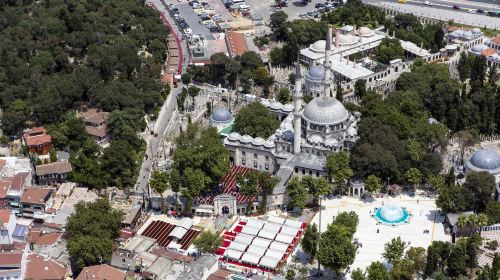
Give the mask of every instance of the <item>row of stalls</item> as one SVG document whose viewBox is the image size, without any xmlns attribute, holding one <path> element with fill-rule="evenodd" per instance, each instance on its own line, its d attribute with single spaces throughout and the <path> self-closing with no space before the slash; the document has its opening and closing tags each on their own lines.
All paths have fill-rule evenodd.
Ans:
<svg viewBox="0 0 500 280">
<path fill-rule="evenodd" d="M 241 220 L 235 225 L 233 229 L 224 233 L 224 242 L 217 252 L 221 256 L 219 260 L 222 265 L 227 265 L 237 266 L 243 269 L 254 269 L 266 272 L 275 272 L 285 263 L 288 257 L 293 251 L 299 240 L 306 226 L 306 224 L 299 221 L 272 216 L 265 220 L 253 218 L 246 220 Z"/>
<path fill-rule="evenodd" d="M 178 225 L 164 221 L 158 220 L 152 221 L 146 229 L 142 233 L 143 236 L 149 237 L 155 239 L 158 244 L 162 247 L 164 247 L 178 251 L 180 250 L 184 251 L 188 249 L 192 242 L 200 234 L 200 230 L 193 228 L 194 220 L 189 218 L 183 218 Z"/>
</svg>

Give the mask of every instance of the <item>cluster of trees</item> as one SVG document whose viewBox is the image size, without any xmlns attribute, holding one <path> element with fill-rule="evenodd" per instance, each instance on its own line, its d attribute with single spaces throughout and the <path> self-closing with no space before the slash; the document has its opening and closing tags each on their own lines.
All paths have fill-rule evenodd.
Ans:
<svg viewBox="0 0 500 280">
<path fill-rule="evenodd" d="M 224 238 L 217 233 L 209 230 L 204 230 L 200 235 L 200 236 L 193 241 L 193 244 L 196 248 L 200 254 L 210 253 L 214 253 L 219 247 L 222 243 Z"/>
<path fill-rule="evenodd" d="M 278 119 L 275 114 L 271 112 L 263 105 L 259 102 L 255 101 L 247 105 L 240 110 L 237 114 L 235 118 L 233 129 L 242 135 L 249 135 L 253 137 L 260 137 L 265 139 L 274 133 L 280 124 Z"/>
<path fill-rule="evenodd" d="M 33 124 L 47 125 L 63 120 L 66 113 L 84 102 L 108 111 L 134 109 L 149 113 L 162 102 L 165 89 L 158 79 L 161 71 L 161 66 L 166 56 L 166 44 L 164 39 L 169 30 L 162 23 L 156 12 L 138 1 L 130 0 L 94 1 L 86 0 L 77 2 L 57 1 L 46 1 L 41 4 L 35 1 L 3 1 L 0 10 L 0 55 L 0 105 L 3 109 L 2 124 L 5 133 L 10 136 L 19 135 L 23 129 Z M 138 56 L 139 49 L 148 52 L 153 56 Z"/>
<path fill-rule="evenodd" d="M 445 33 L 444 33 L 442 25 L 434 24 L 430 24 L 422 25 L 415 15 L 409 13 L 407 14 L 398 14 L 392 19 L 388 19 L 384 22 L 384 26 L 388 29 L 391 35 L 392 35 L 394 31 L 397 38 L 415 43 L 417 46 L 421 46 L 426 49 L 430 49 L 434 53 L 439 51 L 445 45 L 444 38 Z"/>
<path fill-rule="evenodd" d="M 237 180 L 239 186 L 239 190 L 241 194 L 251 197 L 255 197 L 261 194 L 262 198 L 258 207 L 259 213 L 264 214 L 267 209 L 267 199 L 268 195 L 272 194 L 275 187 L 279 182 L 279 178 L 273 177 L 270 173 L 262 171 L 252 171 L 244 175 L 238 175 Z M 253 201 L 249 198 L 246 210 L 248 214 L 252 212 L 252 207 Z"/>
<path fill-rule="evenodd" d="M 442 166 L 440 155 L 447 143 L 448 130 L 443 124 L 431 124 L 428 120 L 429 114 L 423 104 L 423 98 L 409 88 L 391 93 L 387 99 L 383 100 L 376 94 L 372 92 L 366 92 L 362 100 L 361 112 L 363 117 L 359 124 L 358 132 L 360 139 L 351 152 L 350 164 L 355 174 L 364 177 L 373 175 L 384 181 L 388 180 L 392 182 L 407 183 L 411 185 L 418 185 L 441 171 Z M 436 81 L 435 77 L 426 81 L 421 80 L 413 85 L 428 88 L 431 93 L 452 82 L 448 74 L 442 73 L 443 78 Z M 427 64 L 417 69 L 418 73 L 428 71 L 436 73 L 436 69 L 448 71 L 445 65 L 427 65 Z"/>
<path fill-rule="evenodd" d="M 332 24 L 345 25 L 356 25 L 357 27 L 366 26 L 370 28 L 374 28 L 384 23 L 386 17 L 383 11 L 379 8 L 371 5 L 367 5 L 363 4 L 361 0 L 348 0 L 344 5 L 336 9 L 331 12 L 326 14 L 322 19 L 327 21 Z"/>
<path fill-rule="evenodd" d="M 384 64 L 389 65 L 390 61 L 396 59 L 403 59 L 404 57 L 404 50 L 401 45 L 399 40 L 397 39 L 384 38 L 380 44 L 375 50 L 376 57 L 375 55 L 376 60 Z"/>
<path fill-rule="evenodd" d="M 70 257 L 73 272 L 77 275 L 83 267 L 109 262 L 112 256 L 114 239 L 118 236 L 118 232 L 121 227 L 123 216 L 122 211 L 114 209 L 112 207 L 107 199 L 100 198 L 94 202 L 80 202 L 75 205 L 75 212 L 69 216 L 66 229 L 67 239 L 67 247 Z"/>
<path fill-rule="evenodd" d="M 286 187 L 286 192 L 290 199 L 289 206 L 290 209 L 297 209 L 301 210 L 305 208 L 310 194 L 313 205 L 318 205 L 319 197 L 331 193 L 332 189 L 327 180 L 323 177 L 317 178 L 310 176 L 305 176 L 300 180 L 297 176 L 290 179 Z"/>
<path fill-rule="evenodd" d="M 202 83 L 219 84 L 228 88 L 234 88 L 240 84 L 244 93 L 249 93 L 251 89 L 252 84 L 261 87 L 265 95 L 269 94 L 269 87 L 274 83 L 274 78 L 270 76 L 268 71 L 259 55 L 253 51 L 249 51 L 233 59 L 228 58 L 226 54 L 222 53 L 217 53 L 211 56 L 211 64 L 203 66 L 190 66 L 187 73 L 192 77 L 193 82 Z"/>
</svg>

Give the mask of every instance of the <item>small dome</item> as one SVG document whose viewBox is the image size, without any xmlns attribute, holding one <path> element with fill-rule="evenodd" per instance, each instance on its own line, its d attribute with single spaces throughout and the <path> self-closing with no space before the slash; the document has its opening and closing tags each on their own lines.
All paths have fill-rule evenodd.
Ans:
<svg viewBox="0 0 500 280">
<path fill-rule="evenodd" d="M 306 77 L 304 78 L 311 80 L 323 80 L 324 76 L 324 70 L 325 70 L 323 66 L 314 66 L 306 73 Z"/>
<path fill-rule="evenodd" d="M 326 45 L 326 41 L 324 40 L 318 40 L 310 46 L 310 48 L 313 52 L 320 53 L 324 53 L 325 51 Z"/>
<path fill-rule="evenodd" d="M 212 113 L 211 116 L 211 121 L 214 122 L 219 123 L 223 123 L 230 122 L 233 118 L 233 116 L 229 110 L 225 108 L 215 108 Z"/>
<path fill-rule="evenodd" d="M 471 31 L 465 31 L 462 33 L 462 37 L 467 38 L 465 39 L 469 39 L 473 37 L 473 35 Z"/>
<path fill-rule="evenodd" d="M 275 145 L 274 141 L 268 140 L 266 142 L 265 140 L 264 147 L 268 148 L 272 148 L 276 147 L 276 143 Z"/>
<path fill-rule="evenodd" d="M 228 135 L 228 140 L 233 141 L 238 141 L 241 137 L 241 135 L 240 134 L 236 132 L 233 132 Z"/>
<path fill-rule="evenodd" d="M 324 143 L 325 146 L 330 147 L 334 147 L 338 146 L 338 142 L 339 143 L 337 139 L 333 138 L 327 138 Z"/>
<path fill-rule="evenodd" d="M 354 126 L 349 126 L 347 130 L 347 135 L 349 136 L 353 136 L 357 135 L 357 131 L 356 128 L 352 127 Z"/>
<path fill-rule="evenodd" d="M 474 28 L 470 31 L 474 34 L 478 34 L 481 33 L 481 30 L 478 28 Z"/>
<path fill-rule="evenodd" d="M 264 139 L 260 137 L 257 137 L 253 139 L 252 144 L 252 145 L 256 146 L 260 146 L 264 144 L 265 140 Z"/>
<path fill-rule="evenodd" d="M 347 119 L 349 115 L 348 111 L 344 107 L 341 102 L 334 98 L 322 97 L 320 98 L 316 98 L 309 102 L 303 111 L 303 116 L 305 120 L 317 124 L 337 124 L 341 123 Z"/>
<path fill-rule="evenodd" d="M 283 135 L 283 130 L 281 128 L 277 128 L 279 129 L 276 129 L 275 133 L 276 137 L 277 135 L 278 137 Z"/>
<path fill-rule="evenodd" d="M 273 143 L 276 138 L 276 135 L 274 134 L 268 137 L 268 141 L 273 141 Z"/>
<path fill-rule="evenodd" d="M 318 144 L 323 143 L 323 139 L 320 135 L 316 134 L 312 134 L 314 135 L 311 135 L 308 139 L 309 142 L 314 144 Z"/>
<path fill-rule="evenodd" d="M 445 49 L 448 50 L 457 50 L 458 46 L 454 44 L 450 45 L 446 45 Z"/>
<path fill-rule="evenodd" d="M 363 37 L 370 37 L 374 35 L 374 31 L 370 29 L 367 27 L 360 27 L 359 31 L 359 35 Z"/>
<path fill-rule="evenodd" d="M 247 144 L 252 142 L 253 138 L 252 137 L 248 135 L 245 135 L 240 138 L 240 142 Z"/>
<path fill-rule="evenodd" d="M 270 108 L 274 110 L 281 110 L 283 108 L 283 104 L 277 101 L 275 101 L 271 103 Z"/>
<path fill-rule="evenodd" d="M 488 47 L 482 44 L 478 44 L 474 46 L 470 49 L 474 52 L 480 53 L 481 52 L 487 48 Z"/>
<path fill-rule="evenodd" d="M 359 40 L 356 37 L 350 34 L 340 34 L 339 43 L 341 45 L 350 45 L 354 44 Z"/>
<path fill-rule="evenodd" d="M 428 119 L 428 123 L 431 124 L 438 124 L 439 123 L 435 118 L 431 117 L 429 118 Z"/>
<path fill-rule="evenodd" d="M 500 169 L 500 156 L 494 150 L 487 148 L 486 149 L 482 149 L 475 152 L 469 160 L 470 164 L 479 169 L 488 170 L 493 170 Z"/>
<path fill-rule="evenodd" d="M 283 106 L 282 110 L 286 112 L 292 112 L 294 108 L 295 107 L 291 104 L 287 104 Z"/>
<path fill-rule="evenodd" d="M 284 140 L 289 142 L 293 142 L 294 136 L 294 135 L 293 131 L 289 130 L 288 130 L 284 132 L 283 135 Z"/>
<path fill-rule="evenodd" d="M 260 103 L 266 107 L 270 107 L 271 102 L 267 99 L 260 99 Z"/>
</svg>

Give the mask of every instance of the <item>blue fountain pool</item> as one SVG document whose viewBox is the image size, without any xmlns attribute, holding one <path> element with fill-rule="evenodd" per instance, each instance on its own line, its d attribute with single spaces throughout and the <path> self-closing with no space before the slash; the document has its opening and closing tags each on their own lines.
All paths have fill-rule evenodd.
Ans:
<svg viewBox="0 0 500 280">
<path fill-rule="evenodd" d="M 379 208 L 377 208 L 373 217 L 378 220 L 380 223 L 393 226 L 408 223 L 411 215 L 406 209 L 396 204 L 387 204 Z"/>
</svg>

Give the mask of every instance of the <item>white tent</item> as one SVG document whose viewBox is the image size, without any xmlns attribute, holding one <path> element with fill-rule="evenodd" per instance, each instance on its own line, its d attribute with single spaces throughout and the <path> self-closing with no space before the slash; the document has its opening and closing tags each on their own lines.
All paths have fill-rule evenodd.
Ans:
<svg viewBox="0 0 500 280">
<path fill-rule="evenodd" d="M 295 237 L 299 231 L 299 228 L 292 227 L 284 225 L 285 226 L 282 226 L 280 233 L 288 235 L 293 236 Z"/>
<path fill-rule="evenodd" d="M 236 242 L 248 245 L 251 244 L 254 238 L 254 236 L 245 234 L 239 234 L 235 237 L 234 242 Z"/>
<path fill-rule="evenodd" d="M 257 228 L 246 225 L 242 230 L 241 233 L 252 235 L 256 236 L 260 230 L 260 228 Z"/>
<path fill-rule="evenodd" d="M 268 222 L 270 222 L 278 224 L 284 224 L 285 220 L 285 219 L 275 216 L 269 216 L 268 218 Z"/>
<path fill-rule="evenodd" d="M 268 248 L 271 242 L 272 242 L 271 240 L 262 238 L 256 237 L 253 241 L 251 245 L 253 246 L 253 245 L 265 248 Z"/>
<path fill-rule="evenodd" d="M 271 269 L 275 269 L 281 260 L 277 259 L 267 256 L 263 256 L 265 257 L 262 257 L 259 264 L 264 267 L 270 268 Z"/>
<path fill-rule="evenodd" d="M 278 233 L 280 230 L 282 226 L 279 224 L 269 222 L 265 224 L 262 230 L 270 231 L 271 232 Z"/>
<path fill-rule="evenodd" d="M 255 265 L 258 265 L 260 260 L 261 256 L 256 255 L 254 254 L 248 253 L 244 253 L 242 257 L 241 256 L 241 261 L 247 263 Z"/>
<path fill-rule="evenodd" d="M 286 252 L 289 246 L 290 245 L 280 242 L 274 241 L 270 244 L 269 249 L 270 249 L 281 252 Z"/>
<path fill-rule="evenodd" d="M 261 247 L 257 246 L 249 246 L 246 252 L 249 253 L 259 256 L 263 256 L 266 252 L 266 248 Z"/>
<path fill-rule="evenodd" d="M 178 226 L 179 227 L 185 228 L 185 229 L 189 230 L 192 226 L 194 224 L 194 220 L 190 218 L 183 218 Z"/>
<path fill-rule="evenodd" d="M 253 227 L 259 229 L 261 229 L 265 223 L 264 221 L 256 219 L 249 219 L 246 225 L 246 227 Z"/>
<path fill-rule="evenodd" d="M 182 227 L 178 226 L 176 227 L 175 227 L 173 231 L 169 234 L 169 236 L 174 237 L 178 239 L 182 239 L 187 232 L 188 230 Z"/>
<path fill-rule="evenodd" d="M 265 256 L 271 257 L 276 259 L 281 260 L 284 254 L 285 253 L 276 250 L 270 249 L 268 249 L 265 254 Z"/>
<path fill-rule="evenodd" d="M 227 258 L 239 261 L 243 252 L 242 252 L 235 250 L 227 249 L 224 254 Z"/>
<path fill-rule="evenodd" d="M 259 238 L 260 237 L 272 240 L 274 240 L 275 236 L 276 236 L 277 232 L 268 231 L 263 229 L 258 233 Z"/>
<path fill-rule="evenodd" d="M 299 221 L 288 219 L 287 219 L 284 224 L 286 225 L 300 229 L 301 228 L 303 223 Z"/>
<path fill-rule="evenodd" d="M 247 248 L 248 244 L 239 243 L 234 241 L 233 242 L 232 241 L 228 247 L 228 249 L 235 250 L 243 252 L 245 252 Z"/>
<path fill-rule="evenodd" d="M 288 244 L 291 244 L 293 242 L 294 238 L 294 236 L 288 235 L 282 233 L 278 233 L 275 239 L 275 240 L 281 242 Z"/>
</svg>

